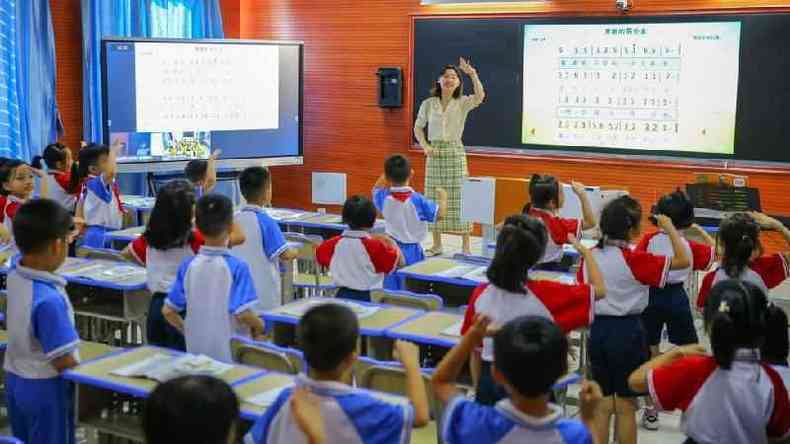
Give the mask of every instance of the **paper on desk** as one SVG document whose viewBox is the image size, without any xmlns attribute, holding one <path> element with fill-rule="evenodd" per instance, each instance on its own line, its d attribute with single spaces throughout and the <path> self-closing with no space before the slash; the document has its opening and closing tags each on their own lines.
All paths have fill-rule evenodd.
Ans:
<svg viewBox="0 0 790 444">
<path fill-rule="evenodd" d="M 459 321 L 441 331 L 442 335 L 454 337 L 460 337 L 462 336 L 461 332 L 463 321 Z"/>
<path fill-rule="evenodd" d="M 292 306 L 286 306 L 282 311 L 283 314 L 291 315 L 295 317 L 300 317 L 309 310 L 316 306 L 329 303 L 343 305 L 348 308 L 360 319 L 368 317 L 376 313 L 380 307 L 358 304 L 354 302 L 336 298 L 316 298 L 301 304 L 295 304 Z"/>
<path fill-rule="evenodd" d="M 460 264 L 448 269 L 441 272 L 435 273 L 434 276 L 437 276 L 451 278 L 459 278 L 463 277 L 468 274 L 474 272 L 480 266 L 476 265 L 470 265 Z"/>
<path fill-rule="evenodd" d="M 278 387 L 244 398 L 244 401 L 257 406 L 264 407 L 268 407 L 272 405 L 283 390 L 294 386 L 293 382 L 284 386 Z"/>
<path fill-rule="evenodd" d="M 231 369 L 231 365 L 217 361 L 207 356 L 186 354 L 176 358 L 162 353 L 158 353 L 143 360 L 119 369 L 114 370 L 110 374 L 117 376 L 137 378 L 144 378 L 162 382 L 181 376 L 198 375 L 219 376 Z"/>
<path fill-rule="evenodd" d="M 120 265 L 111 267 L 101 272 L 101 276 L 106 278 L 109 280 L 115 279 L 121 277 L 128 278 L 135 275 L 141 275 L 145 274 L 145 269 L 140 267 L 125 265 Z"/>
<path fill-rule="evenodd" d="M 465 279 L 480 283 L 488 283 L 487 271 L 488 267 L 486 266 L 479 266 L 472 271 L 462 276 L 463 279 Z"/>
</svg>

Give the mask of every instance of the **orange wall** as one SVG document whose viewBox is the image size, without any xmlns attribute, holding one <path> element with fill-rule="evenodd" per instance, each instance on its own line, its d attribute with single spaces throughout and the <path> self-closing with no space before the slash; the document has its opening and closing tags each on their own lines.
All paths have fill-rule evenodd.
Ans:
<svg viewBox="0 0 790 444">
<path fill-rule="evenodd" d="M 376 69 L 380 66 L 400 66 L 408 73 L 411 14 L 497 13 L 584 15 L 615 15 L 611 0 L 569 0 L 493 6 L 419 6 L 419 0 L 221 0 L 227 37 L 301 40 L 305 42 L 304 124 L 305 132 L 305 166 L 275 168 L 275 205 L 310 207 L 310 175 L 312 171 L 347 172 L 349 193 L 367 193 L 379 174 L 384 158 L 390 154 L 409 151 L 408 137 L 412 124 L 408 109 L 383 110 L 376 106 Z M 550 172 L 565 180 L 574 179 L 593 184 L 616 184 L 625 186 L 648 207 L 659 195 L 691 181 L 694 173 L 710 169 L 685 165 L 672 165 L 633 161 L 603 163 L 542 158 L 469 156 L 471 175 L 526 176 L 534 172 Z M 81 135 L 81 32 L 78 0 L 51 0 L 58 56 L 58 100 L 67 130 L 66 141 L 75 146 Z M 770 11 L 790 8 L 790 3 L 770 3 L 766 0 L 640 0 L 634 14 L 658 14 L 679 12 Z M 749 176 L 751 185 L 761 188 L 764 209 L 769 213 L 790 214 L 790 200 L 785 191 L 790 179 L 790 171 L 764 171 L 744 171 Z M 416 174 L 416 187 L 422 188 L 424 161 L 421 153 L 409 152 Z M 406 80 L 407 97 L 410 83 Z M 447 63 L 456 55 L 448 55 Z"/>
</svg>

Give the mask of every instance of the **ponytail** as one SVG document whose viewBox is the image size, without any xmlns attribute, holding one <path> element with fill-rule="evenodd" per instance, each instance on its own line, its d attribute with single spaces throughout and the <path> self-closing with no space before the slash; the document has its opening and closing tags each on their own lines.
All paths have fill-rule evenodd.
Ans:
<svg viewBox="0 0 790 444">
<path fill-rule="evenodd" d="M 507 218 L 497 241 L 496 252 L 487 272 L 487 277 L 492 284 L 504 290 L 515 293 L 525 293 L 524 286 L 528 276 L 528 271 L 543 257 L 548 237 L 545 227 L 541 221 L 521 215 L 515 215 Z"/>
<path fill-rule="evenodd" d="M 601 237 L 598 243 L 598 248 L 604 248 L 610 240 L 625 241 L 629 241 L 629 232 L 641 224 L 642 210 L 640 203 L 631 197 L 627 195 L 613 200 L 606 205 L 602 211 L 600 222 Z"/>
<path fill-rule="evenodd" d="M 760 229 L 759 225 L 748 213 L 736 213 L 723 220 L 720 227 L 718 238 L 723 243 L 724 251 L 722 262 L 722 267 L 728 277 L 735 279 L 740 277 L 742 273 L 751 260 L 754 251 L 762 249 L 759 241 Z"/>
<path fill-rule="evenodd" d="M 736 356 L 736 351 L 741 348 L 754 349 L 762 347 L 765 342 L 766 334 L 767 300 L 762 290 L 753 284 L 745 281 L 731 279 L 717 283 L 712 289 L 704 310 L 705 324 L 710 335 L 712 348 L 715 360 L 720 368 L 727 370 L 731 368 Z"/>
<path fill-rule="evenodd" d="M 761 351 L 761 356 L 764 361 L 770 364 L 788 366 L 788 354 L 790 354 L 790 340 L 788 328 L 788 318 L 783 309 L 771 303 L 768 307 L 766 319 L 766 338 Z"/>
<path fill-rule="evenodd" d="M 72 167 L 72 172 L 70 184 L 70 188 L 77 191 L 84 181 L 90 174 L 90 167 L 97 165 L 101 155 L 109 155 L 109 149 L 107 146 L 99 144 L 90 144 L 82 149 L 79 153 L 78 161 L 78 165 Z"/>
<path fill-rule="evenodd" d="M 37 155 L 33 157 L 31 164 L 32 167 L 39 170 L 43 169 L 43 165 L 42 163 L 43 157 L 39 155 Z"/>
<path fill-rule="evenodd" d="M 549 205 L 553 202 L 556 209 L 558 209 L 560 200 L 559 193 L 561 192 L 560 188 L 560 184 L 554 176 L 546 175 L 533 174 L 530 179 L 529 186 L 530 201 L 525 208 L 528 212 L 530 208 L 549 209 Z"/>
</svg>

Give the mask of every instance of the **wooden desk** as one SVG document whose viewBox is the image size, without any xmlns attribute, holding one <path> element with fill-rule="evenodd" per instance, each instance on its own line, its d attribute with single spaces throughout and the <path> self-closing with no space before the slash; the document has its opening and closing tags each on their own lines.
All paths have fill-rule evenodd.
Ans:
<svg viewBox="0 0 790 444">
<path fill-rule="evenodd" d="M 242 419 L 252 422 L 256 421 L 265 411 L 267 408 L 244 401 L 247 399 L 270 390 L 278 388 L 283 388 L 294 383 L 294 376 L 280 373 L 269 372 L 263 375 L 236 386 L 234 390 L 239 398 L 240 404 L 240 415 Z"/>
</svg>

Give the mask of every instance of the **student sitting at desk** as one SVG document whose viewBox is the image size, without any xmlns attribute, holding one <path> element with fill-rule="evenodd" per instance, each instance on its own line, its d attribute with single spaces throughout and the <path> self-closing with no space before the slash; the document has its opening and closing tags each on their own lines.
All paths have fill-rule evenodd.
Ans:
<svg viewBox="0 0 790 444">
<path fill-rule="evenodd" d="M 412 405 L 398 405 L 379 400 L 364 391 L 355 389 L 343 383 L 351 371 L 357 356 L 357 345 L 359 330 L 357 318 L 351 310 L 342 305 L 327 303 L 310 309 L 300 320 L 297 332 L 309 370 L 308 376 L 298 376 L 297 385 L 308 389 L 317 397 L 326 430 L 332 433 L 326 437 L 326 442 L 332 444 L 361 443 L 408 443 L 412 426 L 421 427 L 427 424 L 430 419 L 428 402 L 419 365 L 419 350 L 415 345 L 400 341 L 395 342 L 396 356 L 404 366 L 406 374 L 406 391 Z M 282 391 L 276 400 L 255 424 L 245 439 L 245 444 L 285 444 L 305 442 L 304 435 L 297 423 L 288 400 L 293 390 L 289 388 Z"/>
<path fill-rule="evenodd" d="M 479 315 L 489 317 L 494 327 L 499 327 L 518 316 L 531 315 L 539 316 L 554 320 L 565 333 L 589 326 L 593 320 L 594 301 L 604 297 L 606 292 L 603 278 L 590 250 L 580 245 L 574 237 L 570 238 L 585 260 L 590 284 L 569 285 L 550 281 L 533 280 L 529 278 L 529 271 L 542 256 L 547 240 L 546 229 L 540 220 L 521 215 L 507 217 L 497 241 L 496 253 L 486 273 L 490 284 L 484 284 L 477 288 L 470 299 L 461 332 L 467 332 L 472 326 L 474 319 Z M 494 381 L 491 368 L 494 360 L 494 345 L 491 338 L 483 340 L 482 363 L 476 394 L 476 401 L 485 405 L 493 405 L 507 396 L 505 389 Z M 471 362 L 472 367 L 476 367 L 476 362 Z"/>
<path fill-rule="evenodd" d="M 316 260 L 322 267 L 329 267 L 334 283 L 338 288 L 337 297 L 370 302 L 370 290 L 382 288 L 384 276 L 394 272 L 403 259 L 399 249 L 393 240 L 386 236 L 373 236 L 369 232 L 375 224 L 376 210 L 372 202 L 363 196 L 353 196 L 345 202 L 342 215 L 344 223 L 348 224 L 350 229 L 337 236 L 322 243 L 316 251 Z"/>
<path fill-rule="evenodd" d="M 268 169 L 261 167 L 251 167 L 244 170 L 239 177 L 239 185 L 242 195 L 247 203 L 235 216 L 236 223 L 243 229 L 246 240 L 232 249 L 232 253 L 247 263 L 250 267 L 258 296 L 259 308 L 263 310 L 274 308 L 282 304 L 280 268 L 280 260 L 289 261 L 296 258 L 298 252 L 289 248 L 278 223 L 263 208 L 271 202 L 272 186 L 271 177 Z"/>
<path fill-rule="evenodd" d="M 199 198 L 213 190 L 217 182 L 216 161 L 222 150 L 216 150 L 209 156 L 208 160 L 195 159 L 188 162 L 184 170 L 185 176 L 194 188 L 195 194 Z"/>
<path fill-rule="evenodd" d="M 425 198 L 422 194 L 415 192 L 409 185 L 413 172 L 407 159 L 401 155 L 394 155 L 387 159 L 384 166 L 385 174 L 378 179 L 373 190 L 373 201 L 378 211 L 383 215 L 386 225 L 386 233 L 396 241 L 402 253 L 405 267 L 424 260 L 425 256 L 421 244 L 428 233 L 428 223 L 434 223 L 443 218 L 447 210 L 447 192 L 439 187 L 436 192 L 439 197 L 438 204 Z M 396 276 L 390 275 L 385 278 L 384 287 L 390 289 L 400 289 L 400 284 Z"/>
<path fill-rule="evenodd" d="M 5 356 L 6 391 L 10 421 L 14 436 L 28 444 L 75 443 L 74 387 L 60 376 L 63 371 L 77 366 L 79 338 L 75 329 L 73 309 L 65 289 L 66 281 L 54 273 L 65 261 L 74 228 L 72 216 L 59 204 L 51 200 L 41 199 L 28 202 L 21 206 L 15 215 L 14 236 L 22 257 L 13 267 L 7 278 L 8 301 L 6 318 L 9 340 Z"/>
<path fill-rule="evenodd" d="M 76 216 L 84 220 L 87 227 L 83 237 L 83 246 L 102 249 L 105 245 L 105 234 L 109 231 L 114 231 L 122 228 L 124 211 L 116 181 L 117 165 L 117 152 L 121 149 L 120 142 L 116 140 L 110 148 L 104 145 L 90 145 L 82 149 L 79 155 L 78 180 L 82 188 L 77 206 Z"/>
<path fill-rule="evenodd" d="M 432 386 L 437 399 L 446 406 L 442 423 L 442 438 L 448 444 L 546 443 L 579 444 L 590 444 L 594 442 L 587 426 L 578 420 L 564 419 L 560 408 L 549 403 L 552 388 L 559 378 L 568 373 L 568 340 L 561 330 L 551 321 L 542 317 L 522 316 L 511 320 L 498 329 L 493 337 L 495 358 L 494 377 L 507 391 L 507 399 L 498 402 L 495 407 L 481 405 L 467 399 L 457 389 L 455 383 L 470 353 L 490 336 L 488 318 L 480 315 L 459 343 L 441 361 L 432 378 Z M 600 388 L 594 382 L 583 382 L 580 397 L 581 420 L 588 424 L 601 398 Z"/>
<path fill-rule="evenodd" d="M 704 277 L 697 300 L 697 306 L 701 311 L 704 307 L 710 290 L 717 282 L 728 279 L 737 279 L 750 282 L 758 286 L 765 294 L 769 294 L 769 290 L 777 287 L 790 277 L 790 250 L 771 255 L 764 255 L 760 237 L 761 229 L 772 229 L 781 233 L 786 243 L 790 246 L 790 230 L 778 220 L 760 213 L 740 213 L 732 214 L 721 222 L 718 236 L 723 246 L 723 253 L 720 267 L 710 272 Z"/>
<path fill-rule="evenodd" d="M 233 335 L 251 336 L 256 340 L 263 340 L 264 323 L 253 309 L 257 304 L 258 299 L 248 265 L 230 254 L 227 248 L 233 220 L 233 205 L 229 198 L 221 195 L 209 194 L 198 200 L 196 208 L 196 222 L 198 230 L 203 234 L 205 241 L 197 256 L 186 259 L 180 267 L 175 281 L 162 309 L 163 315 L 171 325 L 185 334 L 187 352 L 195 354 L 204 354 L 224 362 L 232 362 L 230 340 Z M 179 313 L 187 310 L 185 321 Z"/>
<path fill-rule="evenodd" d="M 42 159 L 46 165 L 47 172 L 45 179 L 48 183 L 49 197 L 64 206 L 71 213 L 75 212 L 77 199 L 79 192 L 79 184 L 76 179 L 76 172 L 72 173 L 77 169 L 77 165 L 73 160 L 72 153 L 70 148 L 60 143 L 54 143 L 47 146 L 44 150 L 41 156 L 35 156 L 30 166 L 41 171 L 43 167 Z"/>
<path fill-rule="evenodd" d="M 523 210 L 523 214 L 540 219 L 545 225 L 549 235 L 544 254 L 539 263 L 543 269 L 557 269 L 563 253 L 563 245 L 567 243 L 569 234 L 581 239 L 582 230 L 594 228 L 597 222 L 583 184 L 576 182 L 572 182 L 572 190 L 578 197 L 582 207 L 583 220 L 562 218 L 558 216 L 558 212 L 564 206 L 565 197 L 559 181 L 553 176 L 534 174 L 531 178 L 529 184 L 530 203 L 526 204 Z"/>
<path fill-rule="evenodd" d="M 6 230 L 12 234 L 13 230 L 14 217 L 20 206 L 32 198 L 35 190 L 35 177 L 37 176 L 43 179 L 44 173 L 39 170 L 33 169 L 30 165 L 20 160 L 12 159 L 4 163 L 0 170 L 0 187 L 6 198 L 5 205 L 3 209 L 3 222 Z M 40 197 L 47 197 L 48 193 L 48 185 L 46 180 L 41 180 Z M 11 237 L 11 242 L 13 246 L 13 237 Z"/>
</svg>

